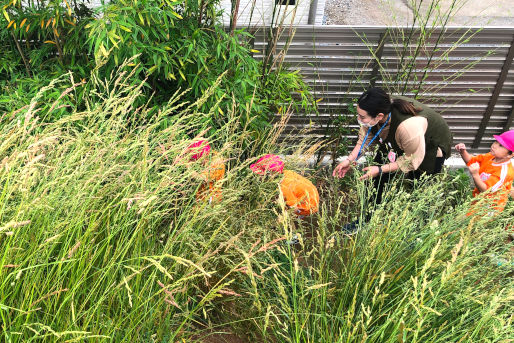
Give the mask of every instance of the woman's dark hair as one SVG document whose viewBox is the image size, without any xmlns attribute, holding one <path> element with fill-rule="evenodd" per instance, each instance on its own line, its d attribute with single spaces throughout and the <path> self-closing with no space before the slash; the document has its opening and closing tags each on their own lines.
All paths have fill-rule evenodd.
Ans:
<svg viewBox="0 0 514 343">
<path fill-rule="evenodd" d="M 380 113 L 389 114 L 393 107 L 405 114 L 415 115 L 422 110 L 416 107 L 410 102 L 400 99 L 394 99 L 392 102 L 389 95 L 382 89 L 378 87 L 374 87 L 367 90 L 361 95 L 358 101 L 358 105 L 361 109 L 366 111 L 373 119 Z"/>
</svg>

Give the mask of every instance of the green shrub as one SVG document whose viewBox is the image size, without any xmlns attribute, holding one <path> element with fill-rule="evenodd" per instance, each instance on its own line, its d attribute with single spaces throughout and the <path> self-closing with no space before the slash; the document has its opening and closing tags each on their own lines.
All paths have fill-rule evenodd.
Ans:
<svg viewBox="0 0 514 343">
<path fill-rule="evenodd" d="M 25 3 L 13 0 L 3 7 L 3 20 L 2 35 L 9 44 L 9 54 L 17 56 L 11 60 L 18 73 L 31 77 L 41 71 L 64 72 L 71 70 L 78 73 L 81 78 L 89 74 L 89 70 L 92 66 L 89 61 L 85 47 L 86 33 L 84 27 L 92 19 L 93 13 L 86 5 L 87 1 L 70 2 L 59 0 L 52 0 L 44 2 L 33 2 Z"/>
<path fill-rule="evenodd" d="M 122 63 L 130 59 L 131 77 L 127 79 L 128 85 L 135 86 L 144 81 L 144 97 L 138 98 L 138 107 L 146 104 L 160 106 L 166 103 L 175 92 L 188 90 L 182 98 L 193 103 L 217 81 L 220 75 L 224 75 L 220 84 L 212 90 L 214 94 L 205 101 L 200 109 L 204 113 L 202 128 L 214 133 L 235 117 L 239 119 L 239 130 L 251 130 L 254 137 L 265 137 L 274 115 L 281 106 L 310 106 L 309 91 L 299 75 L 281 69 L 266 76 L 261 75 L 260 63 L 252 57 L 249 34 L 243 30 L 227 33 L 220 22 L 221 14 L 216 8 L 218 1 L 210 1 L 126 0 L 109 1 L 93 13 L 86 5 L 86 1 L 75 2 L 71 8 L 67 1 L 53 0 L 46 3 L 26 3 L 12 1 L 5 7 L 1 37 L 6 38 L 8 52 L 0 61 L 0 70 L 7 70 L 4 89 L 27 90 L 27 95 L 18 93 L 17 99 L 31 99 L 35 94 L 32 90 L 49 85 L 50 79 L 71 71 L 75 80 L 88 79 L 92 71 L 98 79 L 112 79 L 112 75 Z M 291 98 L 291 92 L 300 90 L 302 98 L 298 100 Z M 70 112 L 63 111 L 59 113 L 53 112 L 53 119 Z M 86 85 L 84 94 L 90 94 Z M 82 102 L 76 99 L 79 109 Z"/>
</svg>

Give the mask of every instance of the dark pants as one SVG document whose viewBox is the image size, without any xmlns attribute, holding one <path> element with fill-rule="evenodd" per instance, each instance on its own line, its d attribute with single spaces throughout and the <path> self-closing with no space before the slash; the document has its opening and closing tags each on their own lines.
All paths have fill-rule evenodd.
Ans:
<svg viewBox="0 0 514 343">
<path fill-rule="evenodd" d="M 422 176 L 423 172 L 416 170 L 410 172 L 406 174 L 400 171 L 391 173 L 385 173 L 374 178 L 373 177 L 374 189 L 376 190 L 376 194 L 372 194 L 368 199 L 369 204 L 373 204 L 377 205 L 381 203 L 384 189 L 388 182 L 402 175 L 408 180 L 418 180 Z M 445 158 L 443 157 L 437 157 L 435 162 L 434 171 L 433 173 L 429 173 L 429 175 L 440 173 L 444 164 Z M 386 157 L 385 159 L 380 151 L 375 155 L 374 162 L 380 165 L 385 164 L 389 162 Z M 373 205 L 368 208 L 374 207 Z"/>
</svg>

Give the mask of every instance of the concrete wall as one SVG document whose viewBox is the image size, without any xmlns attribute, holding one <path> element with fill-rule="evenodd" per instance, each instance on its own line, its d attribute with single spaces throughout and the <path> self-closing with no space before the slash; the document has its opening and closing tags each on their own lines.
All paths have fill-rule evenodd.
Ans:
<svg viewBox="0 0 514 343">
<path fill-rule="evenodd" d="M 237 26 L 258 25 L 262 25 L 267 26 L 271 24 L 272 15 L 275 4 L 275 0 L 241 0 L 240 5 Z M 281 5 L 277 6 L 276 14 L 282 18 L 285 13 L 284 23 L 290 24 L 294 17 L 294 24 L 300 25 L 304 25 L 308 24 L 309 15 L 311 0 L 296 0 L 296 6 L 291 5 L 287 6 Z M 227 27 L 230 22 L 231 0 L 221 0 L 221 7 L 224 11 L 223 18 L 223 22 Z M 318 0 L 317 4 L 315 24 L 321 26 L 325 8 L 325 0 Z M 94 8 L 101 4 L 100 0 L 92 0 L 90 6 Z M 250 15 L 253 21 L 249 24 Z M 255 3 L 252 15 L 252 9 L 254 3 Z"/>
</svg>

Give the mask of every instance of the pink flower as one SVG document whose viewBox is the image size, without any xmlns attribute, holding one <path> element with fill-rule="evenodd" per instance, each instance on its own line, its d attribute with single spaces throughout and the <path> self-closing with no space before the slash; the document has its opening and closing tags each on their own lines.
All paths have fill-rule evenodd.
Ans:
<svg viewBox="0 0 514 343">
<path fill-rule="evenodd" d="M 268 171 L 278 173 L 283 173 L 284 163 L 278 155 L 267 154 L 262 157 L 254 164 L 250 165 L 250 169 L 255 173 L 261 175 L 265 175 Z"/>
</svg>

